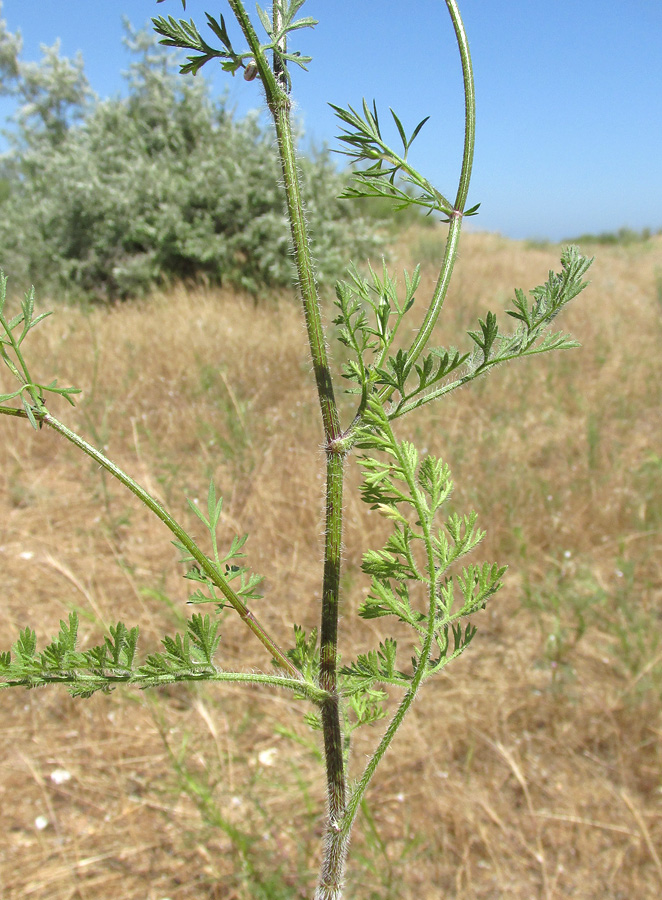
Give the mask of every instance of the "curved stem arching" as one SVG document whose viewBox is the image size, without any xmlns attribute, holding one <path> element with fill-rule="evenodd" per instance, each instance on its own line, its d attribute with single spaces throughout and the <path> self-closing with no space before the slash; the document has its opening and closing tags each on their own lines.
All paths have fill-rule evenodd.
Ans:
<svg viewBox="0 0 662 900">
<path fill-rule="evenodd" d="M 412 366 L 427 344 L 443 306 L 451 278 L 456 258 L 462 220 L 467 198 L 472 171 L 475 141 L 475 93 L 472 63 L 466 33 L 456 0 L 445 0 L 454 28 L 462 65 L 465 102 L 465 128 L 463 156 L 454 212 L 451 218 L 444 256 L 440 273 L 427 313 L 416 337 L 408 353 L 408 366 Z"/>
</svg>

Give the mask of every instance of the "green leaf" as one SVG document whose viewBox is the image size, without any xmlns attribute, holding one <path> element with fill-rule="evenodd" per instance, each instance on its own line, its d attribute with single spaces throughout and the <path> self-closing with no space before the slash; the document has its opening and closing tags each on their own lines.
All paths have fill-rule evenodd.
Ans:
<svg viewBox="0 0 662 900">
<path fill-rule="evenodd" d="M 288 26 L 287 31 L 289 32 L 300 29 L 309 27 L 311 28 L 318 24 L 318 20 L 316 20 L 312 17 L 304 17 L 293 22 Z"/>
<path fill-rule="evenodd" d="M 224 45 L 228 51 L 232 51 L 232 47 L 225 23 L 224 17 L 220 14 L 220 22 L 213 18 L 209 13 L 205 13 L 207 20 L 208 26 Z"/>
<path fill-rule="evenodd" d="M 204 662 L 211 666 L 213 665 L 213 658 L 220 642 L 220 635 L 218 635 L 218 620 L 211 621 L 209 615 L 203 616 L 199 614 L 194 614 L 188 624 L 188 636 L 191 642 Z"/>
<path fill-rule="evenodd" d="M 406 581 L 397 580 L 394 588 L 388 580 L 373 577 L 371 584 L 371 591 L 359 609 L 359 616 L 365 619 L 370 619 L 382 617 L 386 615 L 394 615 L 404 623 L 414 627 L 417 631 L 421 631 L 421 624 L 425 621 L 426 617 L 422 612 L 412 609 L 409 596 L 409 589 Z"/>
<path fill-rule="evenodd" d="M 453 487 L 449 466 L 442 461 L 429 454 L 421 464 L 418 471 L 417 480 L 422 489 L 429 497 L 429 509 L 433 515 L 446 501 L 450 495 Z"/>
<path fill-rule="evenodd" d="M 479 318 L 479 323 L 481 330 L 481 334 L 471 331 L 468 333 L 481 350 L 483 354 L 484 362 L 487 362 L 490 356 L 490 352 L 493 344 L 498 334 L 498 329 L 496 317 L 493 312 L 488 312 L 485 322 Z"/>
<path fill-rule="evenodd" d="M 273 38 L 272 19 L 260 6 L 256 4 L 256 9 L 261 22 L 265 31 L 270 38 Z"/>
<path fill-rule="evenodd" d="M 352 693 L 347 699 L 348 705 L 354 717 L 354 721 L 347 722 L 347 731 L 349 735 L 357 728 L 365 725 L 369 725 L 384 718 L 386 714 L 383 701 L 388 697 L 385 692 L 372 689 Z"/>
<path fill-rule="evenodd" d="M 379 579 L 384 579 L 395 578 L 403 581 L 408 576 L 401 563 L 396 556 L 387 551 L 382 551 L 368 550 L 363 557 L 362 569 L 366 574 L 374 576 Z"/>
<path fill-rule="evenodd" d="M 162 643 L 166 651 L 165 657 L 169 664 L 175 664 L 176 667 L 190 668 L 193 664 L 190 653 L 189 637 L 188 634 L 182 635 L 178 633 L 173 638 L 166 636 L 162 639 Z"/>
<path fill-rule="evenodd" d="M 313 628 L 308 636 L 302 627 L 294 624 L 295 647 L 287 651 L 287 656 L 302 673 L 306 679 L 316 681 L 319 675 L 320 659 L 320 653 L 318 645 L 318 634 L 317 629 Z"/>
<path fill-rule="evenodd" d="M 399 133 L 405 151 L 405 153 L 408 147 L 408 143 L 404 129 L 400 120 L 391 107 L 390 111 L 391 113 Z"/>
<path fill-rule="evenodd" d="M 222 497 L 216 500 L 216 494 L 213 480 L 210 481 L 207 504 L 209 518 L 208 523 L 210 530 L 214 529 L 215 530 L 219 521 L 223 503 Z"/>
<path fill-rule="evenodd" d="M 336 115 L 343 124 L 339 138 L 344 149 L 337 151 L 349 157 L 353 163 L 368 163 L 367 167 L 354 171 L 352 185 L 345 190 L 341 196 L 346 198 L 373 197 L 384 197 L 393 201 L 396 209 L 417 205 L 432 211 L 438 211 L 448 218 L 453 212 L 453 205 L 419 173 L 408 164 L 407 157 L 409 147 L 427 120 L 420 121 L 408 140 L 401 121 L 392 109 L 391 113 L 404 148 L 404 156 L 400 156 L 383 140 L 375 101 L 371 109 L 364 98 L 362 105 L 363 115 L 350 106 L 346 109 L 330 104 Z M 396 181 L 397 176 L 406 187 L 410 186 L 414 190 L 404 190 Z"/>
<path fill-rule="evenodd" d="M 426 124 L 430 117 L 426 116 L 423 120 L 421 120 L 415 128 L 407 144 L 407 149 L 412 144 L 414 140 L 418 135 L 423 126 Z"/>
<path fill-rule="evenodd" d="M 19 640 L 12 647 L 13 652 L 20 662 L 25 662 L 34 658 L 36 652 L 37 640 L 35 631 L 27 627 L 20 632 Z"/>
<path fill-rule="evenodd" d="M 46 646 L 40 655 L 40 663 L 44 669 L 55 670 L 60 670 L 66 667 L 70 655 L 75 652 L 78 632 L 78 618 L 76 612 L 71 612 L 67 623 L 61 620 L 59 633 L 48 646 Z"/>
<path fill-rule="evenodd" d="M 378 649 L 359 655 L 356 661 L 341 668 L 340 673 L 344 678 L 344 685 L 343 692 L 351 694 L 364 691 L 372 687 L 375 683 L 386 683 L 407 686 L 411 680 L 410 676 L 396 670 L 397 642 L 391 638 L 386 638 L 384 642 L 380 642 Z"/>
<path fill-rule="evenodd" d="M 488 313 L 485 321 L 479 320 L 480 330 L 467 332 L 475 345 L 473 352 L 462 356 L 461 361 L 465 366 L 464 374 L 455 380 L 423 393 L 412 391 L 391 409 L 389 417 L 395 419 L 425 404 L 438 399 L 486 373 L 491 368 L 504 362 L 558 349 L 570 349 L 579 345 L 574 339 L 562 332 L 550 333 L 549 326 L 565 305 L 577 296 L 588 284 L 583 279 L 593 260 L 582 256 L 576 247 L 567 247 L 561 255 L 562 270 L 558 273 L 550 272 L 547 282 L 532 289 L 529 301 L 522 290 L 515 290 L 514 309 L 506 312 L 520 324 L 514 333 L 501 333 L 494 313 Z"/>
<path fill-rule="evenodd" d="M 198 506 L 195 502 L 188 498 L 187 497 L 187 502 L 189 507 L 195 514 L 204 524 L 208 530 L 210 527 L 210 523 Z"/>
<path fill-rule="evenodd" d="M 111 664 L 115 666 L 124 666 L 129 669 L 132 667 L 135 655 L 139 633 L 139 628 L 135 626 L 129 630 L 123 622 L 118 622 L 116 626 L 110 626 L 110 638 L 106 637 L 105 642 Z"/>
</svg>

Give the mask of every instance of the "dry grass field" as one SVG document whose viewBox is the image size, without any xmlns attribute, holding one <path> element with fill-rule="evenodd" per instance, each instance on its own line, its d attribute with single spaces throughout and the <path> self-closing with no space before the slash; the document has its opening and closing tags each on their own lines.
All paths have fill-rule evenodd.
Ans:
<svg viewBox="0 0 662 900">
<path fill-rule="evenodd" d="M 348 900 L 655 900 L 662 890 L 662 236 L 632 245 L 581 248 L 596 257 L 589 287 L 560 322 L 582 342 L 582 349 L 517 363 L 402 422 L 419 443 L 448 461 L 456 483 L 453 503 L 460 512 L 475 508 L 488 535 L 475 557 L 509 564 L 505 587 L 476 619 L 478 632 L 468 652 L 427 685 L 373 783 L 353 841 L 347 888 Z M 85 701 L 71 699 L 64 689 L 0 691 L 0 899 L 11 900 L 286 900 L 311 897 L 318 860 L 324 793 L 317 736 L 302 722 L 304 706 L 284 695 L 252 689 L 178 686 L 150 694 L 120 689 Z M 321 430 L 299 309 L 289 297 L 254 303 L 223 292 L 181 288 L 142 303 L 92 310 L 61 309 L 30 338 L 40 377 L 85 388 L 76 409 L 52 403 L 53 412 L 99 446 L 195 529 L 184 498 L 205 497 L 211 475 L 225 497 L 223 534 L 249 533 L 248 564 L 267 578 L 258 613 L 283 645 L 291 645 L 291 621 L 315 625 L 320 586 L 322 473 Z M 45 640 L 73 608 L 79 612 L 83 645 L 95 643 L 102 627 L 122 619 L 141 628 L 140 649 L 146 653 L 183 622 L 188 586 L 166 528 L 57 435 L 5 417 L 0 420 L 0 648 L 7 649 L 27 624 Z M 558 267 L 559 247 L 534 247 L 489 235 L 465 235 L 453 285 L 439 327 L 438 343 L 463 345 L 478 316 L 507 306 L 514 287 L 532 288 Z M 342 653 L 377 644 L 385 619 L 356 623 L 354 613 L 366 590 L 360 554 L 381 539 L 384 523 L 356 497 L 357 471 L 353 463 L 348 478 Z M 221 659 L 226 668 L 265 667 L 260 645 L 229 611 L 224 619 Z M 394 250 L 394 266 L 411 265 L 417 253 L 430 262 L 442 246 L 437 231 L 421 230 Z M 378 724 L 357 734 L 353 755 L 359 762 L 377 739 Z M 432 285 L 432 262 L 424 268 L 423 287 Z"/>
</svg>

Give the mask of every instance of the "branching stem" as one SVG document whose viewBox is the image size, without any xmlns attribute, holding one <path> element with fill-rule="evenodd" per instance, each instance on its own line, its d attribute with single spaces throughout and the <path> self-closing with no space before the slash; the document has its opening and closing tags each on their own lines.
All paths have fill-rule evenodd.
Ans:
<svg viewBox="0 0 662 900">
<path fill-rule="evenodd" d="M 150 509 L 170 530 L 196 561 L 200 567 L 216 586 L 245 623 L 270 653 L 277 665 L 292 677 L 303 681 L 303 676 L 268 634 L 264 627 L 218 570 L 201 550 L 186 531 L 165 509 L 161 504 L 127 474 L 98 450 L 49 413 L 35 411 L 35 419 L 56 431 L 88 455 L 124 485 Z M 11 410 L 0 407 L 0 413 L 15 415 L 28 418 L 23 410 Z"/>
</svg>

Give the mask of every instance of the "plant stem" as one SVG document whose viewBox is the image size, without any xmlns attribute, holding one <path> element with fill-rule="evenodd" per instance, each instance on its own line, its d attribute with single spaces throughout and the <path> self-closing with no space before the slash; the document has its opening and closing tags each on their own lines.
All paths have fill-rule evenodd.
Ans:
<svg viewBox="0 0 662 900">
<path fill-rule="evenodd" d="M 166 673 L 153 675 L 137 673 L 133 671 L 122 672 L 118 669 L 104 671 L 102 675 L 83 671 L 70 670 L 39 676 L 11 679 L 0 683 L 0 690 L 11 687 L 22 686 L 32 688 L 47 684 L 60 684 L 90 688 L 113 685 L 128 684 L 142 689 L 162 686 L 174 683 L 191 682 L 203 682 L 255 684 L 284 688 L 305 695 L 307 699 L 319 705 L 325 700 L 325 693 L 315 685 L 291 677 L 253 673 L 211 671 L 207 666 L 200 672 L 193 671 Z"/>
<path fill-rule="evenodd" d="M 13 332 L 4 316 L 0 312 L 0 325 L 8 337 L 13 350 L 24 374 L 21 375 L 13 362 L 7 354 L 3 346 L 0 345 L 0 354 L 14 376 L 23 384 L 30 384 L 31 380 L 28 370 L 20 349 L 20 342 L 22 338 L 17 341 L 14 336 Z M 27 329 L 24 329 L 22 337 L 24 337 Z"/>
<path fill-rule="evenodd" d="M 319 299 L 315 282 L 296 164 L 288 102 L 270 105 L 275 122 L 301 294 L 325 436 L 326 466 L 326 484 L 325 541 L 320 638 L 320 686 L 329 694 L 321 709 L 327 775 L 328 817 L 325 854 L 320 877 L 319 899 L 338 896 L 344 867 L 345 853 L 333 839 L 344 811 L 346 790 L 337 678 L 338 619 L 343 511 L 342 506 L 345 452 L 339 441 L 341 430 L 327 354 Z"/>
<path fill-rule="evenodd" d="M 345 451 L 337 440 L 342 436 L 328 359 L 320 305 L 305 218 L 290 118 L 290 98 L 283 89 L 284 78 L 274 65 L 274 79 L 263 79 L 268 106 L 275 124 L 300 291 L 324 430 L 327 461 L 326 480 L 325 540 L 320 638 L 320 686 L 326 693 L 326 699 L 321 706 L 327 779 L 328 813 L 326 848 L 320 879 L 319 898 L 338 896 L 345 860 L 344 844 L 340 848 L 334 840 L 344 813 L 346 793 L 339 697 L 337 690 L 337 644 L 343 511 L 342 507 Z M 274 4 L 274 30 L 278 28 L 278 13 Z M 236 0 L 231 0 L 233 8 L 239 5 Z M 250 33 L 245 32 L 247 39 L 251 39 Z"/>
<path fill-rule="evenodd" d="M 326 484 L 325 541 L 320 638 L 320 685 L 329 695 L 321 708 L 327 776 L 328 816 L 325 852 L 317 896 L 322 900 L 339 897 L 344 867 L 346 841 L 341 845 L 335 840 L 344 811 L 346 793 L 339 697 L 337 691 L 337 644 L 343 510 L 342 506 L 345 452 L 339 441 L 341 432 L 326 349 L 319 299 L 316 287 L 297 172 L 288 104 L 280 103 L 272 108 L 277 134 L 301 293 L 325 436 L 326 465 Z"/>
<path fill-rule="evenodd" d="M 290 117 L 291 100 L 284 87 L 286 81 L 277 64 L 270 70 L 251 23 L 240 0 L 228 0 L 254 55 L 276 131 L 300 293 L 324 430 L 326 458 L 326 488 L 325 541 L 320 638 L 320 685 L 328 694 L 321 707 L 327 775 L 328 817 L 325 853 L 317 896 L 322 900 L 339 897 L 345 858 L 344 846 L 339 850 L 334 840 L 345 807 L 346 783 L 340 717 L 340 703 L 337 691 L 337 641 L 343 511 L 342 507 L 344 463 L 347 447 L 343 442 L 328 359 L 320 302 L 316 284 L 305 217 Z M 280 15 L 274 2 L 273 19 L 274 32 L 279 29 Z"/>
<path fill-rule="evenodd" d="M 328 360 L 323 322 L 310 249 L 310 241 L 306 225 L 290 117 L 291 100 L 268 66 L 257 36 L 240 0 L 228 0 L 254 55 L 266 96 L 266 102 L 274 122 L 286 196 L 286 201 L 299 287 L 322 416 L 326 443 L 336 441 L 340 436 L 341 431 Z"/>
<path fill-rule="evenodd" d="M 222 593 L 226 599 L 269 652 L 280 668 L 285 670 L 291 677 L 303 680 L 302 675 L 285 654 L 271 638 L 264 627 L 226 580 L 178 522 L 142 487 L 103 454 L 49 413 L 43 410 L 35 412 L 35 419 L 41 423 L 46 424 L 83 451 L 123 484 L 136 496 L 164 523 L 187 550 Z M 2 413 L 28 418 L 23 410 L 0 409 Z"/>
<path fill-rule="evenodd" d="M 340 700 L 337 688 L 338 611 L 340 579 L 342 526 L 342 506 L 344 471 L 344 453 L 327 451 L 326 518 L 326 527 L 320 649 L 320 687 L 328 694 L 321 706 L 321 713 L 326 765 L 328 818 L 325 840 L 325 850 L 316 897 L 323 900 L 339 897 L 345 862 L 347 841 L 337 841 L 346 803 L 346 785 L 342 730 L 340 722 Z"/>
<path fill-rule="evenodd" d="M 467 199 L 472 170 L 475 139 L 475 93 L 471 58 L 465 29 L 455 0 L 445 0 L 454 28 L 461 59 L 465 100 L 465 131 L 463 157 L 459 182 L 453 214 L 451 218 L 445 251 L 439 277 L 426 315 L 419 331 L 408 353 L 408 366 L 412 366 L 428 342 L 444 303 L 456 259 L 463 214 Z M 391 390 L 384 397 L 390 396 Z"/>
<path fill-rule="evenodd" d="M 465 28 L 457 5 L 456 0 L 445 0 L 453 23 L 461 59 L 465 100 L 465 130 L 463 156 L 460 179 L 455 204 L 456 211 L 463 212 L 466 202 L 471 178 L 475 141 L 475 92 L 471 57 Z"/>
</svg>

